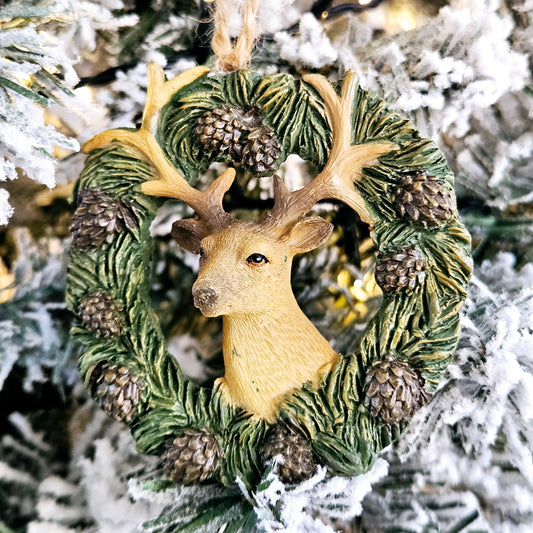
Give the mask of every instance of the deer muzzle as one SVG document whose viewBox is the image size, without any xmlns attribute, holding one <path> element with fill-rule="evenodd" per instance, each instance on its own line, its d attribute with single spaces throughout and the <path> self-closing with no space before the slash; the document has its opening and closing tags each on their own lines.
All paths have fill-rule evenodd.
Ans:
<svg viewBox="0 0 533 533">
<path fill-rule="evenodd" d="M 199 287 L 193 287 L 192 291 L 194 304 L 204 315 L 206 311 L 216 303 L 218 295 L 215 289 L 209 287 L 205 288 Z"/>
</svg>

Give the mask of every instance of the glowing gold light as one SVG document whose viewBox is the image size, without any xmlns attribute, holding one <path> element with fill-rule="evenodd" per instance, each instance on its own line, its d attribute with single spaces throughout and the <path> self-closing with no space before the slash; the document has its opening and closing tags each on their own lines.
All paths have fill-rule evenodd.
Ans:
<svg viewBox="0 0 533 533">
<path fill-rule="evenodd" d="M 43 116 L 46 123 L 47 124 L 54 126 L 54 128 L 58 129 L 62 127 L 63 125 L 60 119 L 55 115 L 48 110 L 45 109 Z"/>
<path fill-rule="evenodd" d="M 355 280 L 350 288 L 350 293 L 357 301 L 361 302 L 365 302 L 370 299 L 380 295 L 381 291 L 377 285 L 374 276 L 372 272 L 368 271 L 364 275 L 362 280 L 360 279 Z"/>
<path fill-rule="evenodd" d="M 9 271 L 0 257 L 0 304 L 12 300 L 16 292 L 14 287 L 13 287 L 15 279 L 14 275 Z"/>
<path fill-rule="evenodd" d="M 73 91 L 76 96 L 81 100 L 85 102 L 90 103 L 92 100 L 93 96 L 92 92 L 90 88 L 86 86 L 82 86 L 77 88 Z"/>
<path fill-rule="evenodd" d="M 338 310 L 346 310 L 342 317 L 342 325 L 347 326 L 354 322 L 362 323 L 368 321 L 372 314 L 377 308 L 376 299 L 380 297 L 382 292 L 376 282 L 373 274 L 375 263 L 375 255 L 371 253 L 361 261 L 361 269 L 360 274 L 347 269 L 343 269 L 338 272 L 336 276 L 336 285 L 330 287 L 330 291 L 335 297 L 333 304 L 334 308 Z M 365 243 L 362 243 L 359 250 L 366 249 Z"/>
<path fill-rule="evenodd" d="M 420 11 L 411 1 L 401 0 L 394 0 L 390 5 L 390 7 L 387 12 L 385 26 L 386 33 L 393 34 L 402 31 L 410 30 L 416 27 L 423 20 Z"/>
<path fill-rule="evenodd" d="M 409 30 L 415 28 L 417 24 L 414 16 L 409 10 L 405 10 L 398 15 L 397 19 L 397 23 L 403 31 Z"/>
<path fill-rule="evenodd" d="M 338 273 L 337 277 L 337 281 L 338 285 L 342 287 L 346 287 L 349 286 L 351 279 L 350 272 L 347 270 L 342 270 Z"/>
<path fill-rule="evenodd" d="M 26 87 L 30 87 L 32 84 L 32 77 L 30 74 L 26 73 L 21 73 L 19 74 L 18 74 L 17 78 L 20 84 L 25 86 Z"/>
</svg>

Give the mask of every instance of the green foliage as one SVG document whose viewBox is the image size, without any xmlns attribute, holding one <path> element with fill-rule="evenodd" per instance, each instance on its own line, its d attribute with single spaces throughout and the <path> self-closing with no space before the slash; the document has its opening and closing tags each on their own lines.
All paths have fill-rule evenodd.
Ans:
<svg viewBox="0 0 533 533">
<path fill-rule="evenodd" d="M 428 533 L 444 531 L 448 533 L 488 533 L 490 530 L 483 513 L 481 502 L 471 493 L 466 490 L 446 491 L 445 483 L 435 480 L 422 485 L 420 479 L 429 474 L 420 464 L 408 463 L 403 465 L 397 457 L 390 457 L 392 464 L 386 479 L 376 484 L 372 493 L 365 502 L 365 512 L 363 516 L 363 526 L 365 530 L 377 533 Z M 398 516 L 402 517 L 399 523 Z"/>
<path fill-rule="evenodd" d="M 224 531 L 243 532 L 252 530 L 255 522 L 255 516 L 252 506 L 242 498 L 240 491 L 232 489 L 213 490 L 213 487 L 207 487 L 208 490 L 196 490 L 191 497 L 180 499 L 178 504 L 169 505 L 158 518 L 144 523 L 143 526 L 144 530 L 150 533 L 166 533 L 200 531 L 218 531 L 226 524 Z"/>
<path fill-rule="evenodd" d="M 36 383 L 41 383 L 50 380 L 54 385 L 59 387 L 75 380 L 75 363 L 76 353 L 68 332 L 72 322 L 71 317 L 64 305 L 66 251 L 64 249 L 66 243 L 58 239 L 45 239 L 35 240 L 26 228 L 18 228 L 13 231 L 12 235 L 17 258 L 12 265 L 15 276 L 13 286 L 0 291 L 1 298 L 15 288 L 14 294 L 0 304 L 0 392 L 9 377 L 14 374 L 20 378 L 25 391 L 31 391 Z"/>
<path fill-rule="evenodd" d="M 226 76 L 209 77 L 205 76 L 179 91 L 161 111 L 156 137 L 169 159 L 187 178 L 191 183 L 195 183 L 198 173 L 206 170 L 213 161 L 231 161 L 225 153 L 215 154 L 203 150 L 194 133 L 198 118 L 207 111 L 227 103 L 246 109 L 257 108 L 264 123 L 273 128 L 283 148 L 279 163 L 291 153 L 296 153 L 320 168 L 325 164 L 330 144 L 330 137 L 323 103 L 315 91 L 310 85 L 285 74 L 277 74 L 261 78 L 258 74 L 251 71 L 240 71 Z"/>
<path fill-rule="evenodd" d="M 168 58 L 173 59 L 177 51 L 183 48 L 191 48 L 194 40 L 194 32 L 191 27 L 191 32 L 180 31 L 176 32 L 169 22 L 170 16 L 179 17 L 183 19 L 192 18 L 196 21 L 201 18 L 198 8 L 198 4 L 193 0 L 182 0 L 178 2 L 163 0 L 164 1 L 137 2 L 134 9 L 129 8 L 139 16 L 139 21 L 130 29 L 124 31 L 119 41 L 120 51 L 118 57 L 121 62 L 133 62 L 139 60 L 139 56 L 149 47 L 165 54 Z M 173 35 L 169 43 L 169 33 Z M 141 42 L 143 46 L 139 46 Z"/>
<path fill-rule="evenodd" d="M 5 40 L 0 48 L 0 55 L 7 61 L 1 69 L 0 86 L 4 90 L 9 89 L 45 107 L 49 107 L 54 103 L 60 102 L 65 95 L 71 96 L 70 83 L 74 80 L 75 75 L 69 62 L 61 63 L 66 59 L 40 30 L 44 29 L 47 21 L 59 22 L 60 17 L 58 6 L 54 4 L 48 5 L 44 4 L 32 6 L 14 5 L 3 9 L 0 18 L 6 25 L 1 29 Z M 16 76 L 23 72 L 32 75 L 26 86 L 22 84 Z M 32 24 L 37 24 L 37 32 Z M 65 82 L 65 75 L 69 80 Z"/>
<path fill-rule="evenodd" d="M 343 357 L 331 374 L 326 377 L 322 386 L 318 389 L 308 386 L 287 399 L 280 413 L 282 419 L 301 430 L 309 437 L 313 451 L 329 469 L 337 475 L 352 476 L 366 472 L 372 465 L 378 453 L 389 444 L 394 436 L 389 427 L 379 425 L 362 404 L 364 399 L 362 378 L 364 365 L 361 355 L 355 356 Z"/>
<path fill-rule="evenodd" d="M 200 531 L 216 532 L 222 529 L 226 533 L 247 533 L 253 531 L 265 531 L 262 521 L 266 523 L 273 521 L 282 527 L 276 503 L 272 500 L 281 497 L 277 479 L 274 473 L 277 462 L 272 460 L 264 470 L 254 490 L 250 491 L 241 479 L 237 478 L 237 487 L 231 488 L 208 485 L 189 487 L 180 486 L 174 489 L 162 482 L 145 482 L 140 484 L 140 490 L 155 492 L 167 491 L 174 501 L 165 507 L 158 517 L 143 524 L 144 530 L 149 533 L 166 533 Z"/>
</svg>

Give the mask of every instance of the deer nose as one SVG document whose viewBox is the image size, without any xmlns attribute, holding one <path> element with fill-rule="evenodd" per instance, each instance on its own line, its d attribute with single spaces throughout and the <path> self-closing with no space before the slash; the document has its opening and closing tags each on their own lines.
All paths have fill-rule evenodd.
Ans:
<svg viewBox="0 0 533 533">
<path fill-rule="evenodd" d="M 197 288 L 193 287 L 192 293 L 195 307 L 200 308 L 208 306 L 214 304 L 217 298 L 217 293 L 215 289 L 211 288 Z"/>
</svg>

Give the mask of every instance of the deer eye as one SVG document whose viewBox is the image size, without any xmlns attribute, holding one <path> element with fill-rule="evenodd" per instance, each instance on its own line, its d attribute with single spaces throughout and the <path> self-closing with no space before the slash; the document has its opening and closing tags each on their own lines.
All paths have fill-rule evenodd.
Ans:
<svg viewBox="0 0 533 533">
<path fill-rule="evenodd" d="M 255 266 L 260 266 L 269 263 L 269 260 L 263 255 L 258 253 L 254 253 L 249 256 L 246 260 L 248 264 Z"/>
</svg>

